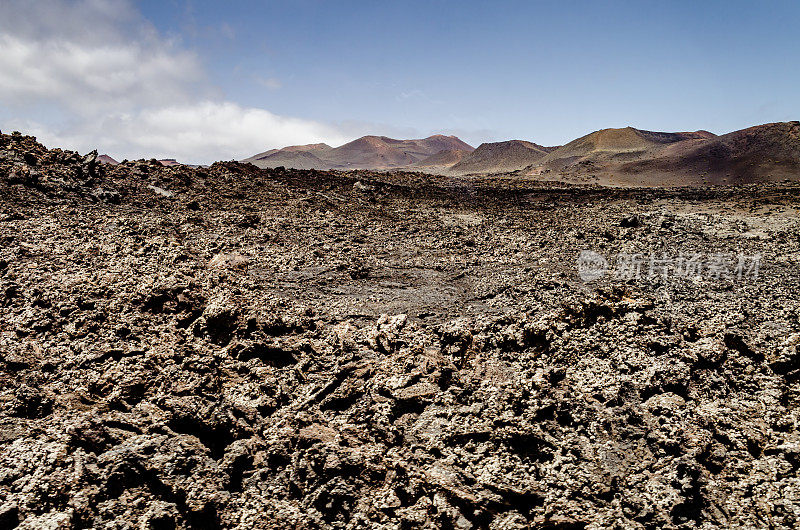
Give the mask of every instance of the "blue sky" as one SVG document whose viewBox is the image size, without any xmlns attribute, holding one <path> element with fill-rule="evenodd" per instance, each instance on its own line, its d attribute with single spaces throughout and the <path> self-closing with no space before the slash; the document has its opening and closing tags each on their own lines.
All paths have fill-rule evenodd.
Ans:
<svg viewBox="0 0 800 530">
<path fill-rule="evenodd" d="M 461 2 L 437 0 L 396 2 L 314 1 L 233 2 L 85 0 L 82 8 L 97 6 L 112 13 L 104 23 L 113 28 L 141 27 L 118 41 L 120 46 L 139 45 L 143 57 L 154 50 L 165 55 L 191 83 L 172 78 L 177 97 L 165 102 L 135 97 L 123 117 L 102 116 L 103 130 L 95 136 L 82 124 L 81 135 L 69 134 L 69 124 L 41 122 L 43 113 L 65 114 L 63 108 L 45 101 L 0 106 L 0 118 L 18 122 L 28 114 L 36 118 L 35 127 L 58 140 L 77 143 L 112 137 L 108 149 L 136 153 L 159 146 L 134 140 L 139 123 L 156 138 L 180 137 L 177 155 L 207 162 L 207 157 L 241 156 L 248 149 L 273 147 L 306 140 L 336 143 L 365 134 L 424 136 L 434 133 L 456 134 L 472 144 L 515 137 L 549 145 L 562 143 L 600 128 L 631 125 L 649 130 L 709 130 L 722 133 L 765 122 L 798 119 L 800 75 L 800 2 L 572 2 Z M 251 132 L 254 140 L 214 145 L 214 139 L 230 133 L 219 121 L 232 123 L 247 122 L 236 130 L 271 126 L 272 134 Z M 209 131 L 193 148 L 191 136 L 173 127 L 162 134 L 157 121 L 176 118 L 187 127 Z M 191 101 L 207 110 L 198 117 L 188 108 Z M 112 135 L 119 123 L 127 131 L 118 142 Z M 75 2 L 47 0 L 68 7 Z M 2 93 L 2 62 L 0 58 L 0 97 Z M 97 48 L 102 41 L 82 45 Z M 114 10 L 126 12 L 114 19 Z"/>
</svg>

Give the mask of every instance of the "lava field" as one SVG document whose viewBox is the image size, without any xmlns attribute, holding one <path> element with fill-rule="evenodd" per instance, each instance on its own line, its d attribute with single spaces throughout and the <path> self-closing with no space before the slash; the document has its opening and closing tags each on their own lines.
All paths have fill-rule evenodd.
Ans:
<svg viewBox="0 0 800 530">
<path fill-rule="evenodd" d="M 198 168 L 141 160 L 101 166 L 96 156 L 44 148 L 31 137 L 0 135 L 0 528 L 422 528 L 561 529 L 638 528 L 796 528 L 800 523 L 800 320 L 800 186 L 785 184 L 690 188 L 602 188 L 505 177 L 458 178 L 399 172 L 285 170 L 229 162 Z M 652 271 L 646 258 L 640 274 L 582 279 L 578 266 L 582 250 L 605 256 L 668 257 L 701 256 L 704 261 L 692 271 Z M 736 255 L 760 258 L 759 269 L 736 270 Z M 725 269 L 708 264 L 726 256 Z"/>
</svg>

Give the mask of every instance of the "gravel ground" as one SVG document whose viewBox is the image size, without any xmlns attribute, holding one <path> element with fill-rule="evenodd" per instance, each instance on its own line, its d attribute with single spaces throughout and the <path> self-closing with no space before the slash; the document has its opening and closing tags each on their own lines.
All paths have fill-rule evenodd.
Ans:
<svg viewBox="0 0 800 530">
<path fill-rule="evenodd" d="M 220 162 L 208 168 L 164 167 L 151 160 L 101 167 L 94 156 L 45 149 L 30 137 L 0 136 L 0 528 L 795 528 L 800 522 L 800 437 L 798 431 L 800 364 L 798 186 L 763 185 L 732 188 L 614 189 L 502 178 L 460 179 L 401 173 L 291 171 Z M 609 273 L 592 281 L 581 280 L 577 264 L 583 250 L 609 258 Z M 639 276 L 619 267 L 635 255 L 643 258 Z M 669 265 L 652 273 L 651 255 Z M 700 267 L 676 269 L 694 255 Z M 751 260 L 737 270 L 739 255 Z"/>
</svg>

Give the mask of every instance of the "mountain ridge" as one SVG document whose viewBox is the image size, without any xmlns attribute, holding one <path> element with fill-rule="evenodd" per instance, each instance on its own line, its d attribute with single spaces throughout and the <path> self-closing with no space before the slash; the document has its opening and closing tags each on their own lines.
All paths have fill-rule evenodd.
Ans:
<svg viewBox="0 0 800 530">
<path fill-rule="evenodd" d="M 674 132 L 651 131 L 632 127 L 599 129 L 559 146 L 547 147 L 525 140 L 511 140 L 481 143 L 476 149 L 454 136 L 433 135 L 426 138 L 405 140 L 369 134 L 335 148 L 324 144 L 312 144 L 269 150 L 244 160 L 261 167 L 293 167 L 299 169 L 336 169 L 409 170 L 456 176 L 491 174 L 516 174 L 548 180 L 582 183 L 649 185 L 715 184 L 772 181 L 785 178 L 800 179 L 800 121 L 761 124 L 720 135 L 705 130 Z"/>
<path fill-rule="evenodd" d="M 389 169 L 410 166 L 442 151 L 473 151 L 472 147 L 455 136 L 448 136 L 437 134 L 425 138 L 404 140 L 384 136 L 368 135 L 356 139 L 337 147 L 331 147 L 326 144 L 310 144 L 303 146 L 290 146 L 279 149 L 268 150 L 243 160 L 263 168 L 283 166 L 301 169 Z M 294 164 L 302 164 L 300 168 Z"/>
<path fill-rule="evenodd" d="M 509 140 L 501 142 L 484 143 L 462 160 L 450 168 L 451 171 L 459 173 L 468 173 L 513 171 L 534 163 L 550 152 L 553 148 L 543 146 L 524 140 Z"/>
</svg>

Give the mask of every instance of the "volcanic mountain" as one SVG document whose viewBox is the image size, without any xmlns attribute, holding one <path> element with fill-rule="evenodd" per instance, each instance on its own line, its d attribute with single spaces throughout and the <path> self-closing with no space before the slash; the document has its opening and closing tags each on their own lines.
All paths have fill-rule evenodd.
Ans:
<svg viewBox="0 0 800 530">
<path fill-rule="evenodd" d="M 324 143 L 315 143 L 317 144 L 298 145 L 285 147 L 281 149 L 272 149 L 255 155 L 243 161 L 250 162 L 257 166 L 264 168 L 269 168 L 281 166 L 290 167 L 297 169 L 329 169 L 330 165 L 319 158 L 317 155 L 332 150 L 332 147 Z"/>
<path fill-rule="evenodd" d="M 520 140 L 511 140 L 502 142 L 484 143 L 472 152 L 450 168 L 450 172 L 458 174 L 481 173 L 494 173 L 514 171 L 527 167 L 539 160 L 555 148 L 542 146 L 531 142 Z"/>
<path fill-rule="evenodd" d="M 760 125 L 718 136 L 708 131 L 680 132 L 656 132 L 629 127 L 596 131 L 558 147 L 547 147 L 521 140 L 485 143 L 474 149 L 454 136 L 437 135 L 422 139 L 401 140 L 380 136 L 366 136 L 335 148 L 320 143 L 270 150 L 245 160 L 261 167 L 285 166 L 300 169 L 402 169 L 457 175 L 511 173 L 547 180 L 622 185 L 692 185 L 758 182 L 800 178 L 800 121 Z"/>
<path fill-rule="evenodd" d="M 539 160 L 537 166 L 557 171 L 569 168 L 605 165 L 617 161 L 627 161 L 650 157 L 667 145 L 680 142 L 701 142 L 716 136 L 706 131 L 672 133 L 647 131 L 629 127 L 617 129 L 605 129 L 594 132 L 565 144 Z"/>
<path fill-rule="evenodd" d="M 333 148 L 325 143 L 318 143 L 316 144 L 298 145 L 285 147 L 280 149 L 272 149 L 255 155 L 249 159 L 261 159 L 280 153 L 306 152 L 313 153 L 318 153 L 330 150 Z"/>
<path fill-rule="evenodd" d="M 575 140 L 548 154 L 528 170 L 531 175 L 546 175 L 548 180 L 588 180 L 606 184 L 661 185 L 690 185 L 758 182 L 800 176 L 800 121 L 760 125 L 718 136 L 706 131 L 671 133 L 645 131 L 630 127 L 622 129 L 604 129 Z"/>
<path fill-rule="evenodd" d="M 719 184 L 751 183 L 782 180 L 786 178 L 797 179 L 800 175 L 800 121 L 763 124 L 696 142 L 680 142 L 663 148 L 648 159 L 623 164 L 619 169 L 626 174 L 659 175 L 665 177 L 661 182 L 672 183 L 677 179 L 682 182 L 695 181 Z"/>
<path fill-rule="evenodd" d="M 102 154 L 97 157 L 97 162 L 101 163 L 102 164 L 117 165 L 120 163 L 119 162 L 110 156 L 106 154 Z"/>
<path fill-rule="evenodd" d="M 283 166 L 301 169 L 384 169 L 406 167 L 426 159 L 443 151 L 462 151 L 471 152 L 473 148 L 454 136 L 435 135 L 423 139 L 401 140 L 380 136 L 365 136 L 335 148 L 322 144 L 315 144 L 304 146 L 292 146 L 277 150 L 270 150 L 244 160 L 260 167 L 272 167 Z"/>
</svg>

